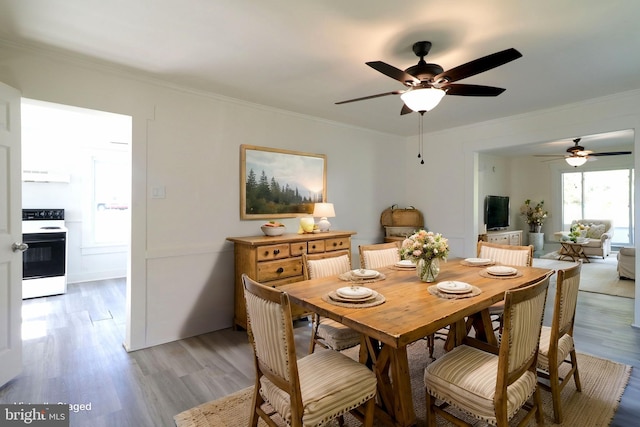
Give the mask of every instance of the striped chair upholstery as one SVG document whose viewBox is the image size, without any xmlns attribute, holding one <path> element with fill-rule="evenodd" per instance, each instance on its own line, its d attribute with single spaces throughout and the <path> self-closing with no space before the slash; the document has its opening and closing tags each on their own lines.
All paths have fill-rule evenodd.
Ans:
<svg viewBox="0 0 640 427">
<path fill-rule="evenodd" d="M 540 381 L 540 386 L 551 391 L 554 410 L 554 418 L 556 423 L 562 423 L 561 392 L 565 386 L 573 377 L 577 391 L 581 391 L 581 387 L 578 370 L 577 360 L 573 337 L 573 330 L 581 272 L 581 262 L 569 268 L 558 271 L 553 317 L 551 327 L 542 326 L 537 364 L 539 377 L 549 380 L 549 384 Z M 571 367 L 569 371 L 563 373 L 563 379 L 559 375 L 559 368 L 563 363 L 568 363 Z"/>
<path fill-rule="evenodd" d="M 445 413 L 443 405 L 436 406 L 437 399 L 491 425 L 507 427 L 508 423 L 533 395 L 533 405 L 520 425 L 526 425 L 534 414 L 538 423 L 542 422 L 541 401 L 537 385 L 536 365 L 540 334 L 550 274 L 542 280 L 532 285 L 505 293 L 505 312 L 503 333 L 498 354 L 488 351 L 489 346 L 472 338 L 466 338 L 461 346 L 457 347 L 427 366 L 424 377 L 427 405 L 427 425 L 435 425 L 436 413 L 450 418 L 452 413 Z"/>
<path fill-rule="evenodd" d="M 327 318 L 322 318 L 316 314 L 312 314 L 312 335 L 309 349 L 309 353 L 313 353 L 316 345 L 340 351 L 341 350 L 356 346 L 360 343 L 360 334 L 338 322 Z M 334 251 L 318 254 L 303 254 L 303 267 L 305 279 L 311 279 L 336 275 L 350 271 L 351 267 L 350 251 L 345 250 L 343 251 Z"/>
<path fill-rule="evenodd" d="M 363 245 L 359 245 L 360 262 L 361 268 L 368 269 L 374 269 L 395 264 L 396 262 L 400 261 L 400 242 L 390 242 L 381 244 Z"/>
<path fill-rule="evenodd" d="M 526 246 L 506 245 L 491 243 L 480 241 L 477 245 L 477 257 L 490 259 L 501 265 L 518 266 L 532 266 L 533 258 L 533 245 Z M 499 301 L 490 308 L 490 314 L 501 326 L 502 320 L 502 314 L 504 310 L 504 301 Z"/>
<path fill-rule="evenodd" d="M 257 283 L 244 274 L 242 278 L 247 312 L 247 331 L 253 350 L 256 373 L 252 413 L 249 425 L 257 426 L 259 416 L 268 423 L 270 416 L 262 407 L 266 401 L 291 427 L 321 426 L 336 418 L 341 418 L 345 413 L 355 409 L 362 410 L 365 415 L 363 425 L 373 426 L 374 403 L 377 381 L 374 373 L 364 365 L 340 353 L 324 349 L 297 359 L 289 298 L 287 294 L 277 289 Z"/>
</svg>

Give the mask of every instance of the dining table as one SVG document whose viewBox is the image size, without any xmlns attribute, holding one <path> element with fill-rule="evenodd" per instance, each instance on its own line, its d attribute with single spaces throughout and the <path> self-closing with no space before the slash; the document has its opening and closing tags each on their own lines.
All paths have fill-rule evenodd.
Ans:
<svg viewBox="0 0 640 427">
<path fill-rule="evenodd" d="M 425 283 L 419 279 L 414 268 L 393 265 L 376 269 L 377 276 L 362 278 L 357 269 L 349 273 L 286 284 L 278 288 L 288 294 L 291 302 L 319 315 L 340 322 L 361 334 L 360 362 L 367 363 L 375 373 L 378 380 L 378 392 L 376 400 L 376 417 L 389 425 L 402 427 L 415 425 L 416 419 L 412 396 L 407 348 L 409 344 L 427 337 L 444 328 L 449 327 L 446 350 L 461 344 L 465 336 L 472 330 L 476 339 L 481 339 L 490 345 L 498 346 L 488 309 L 493 304 L 502 300 L 506 291 L 535 283 L 555 273 L 551 269 L 522 266 L 513 266 L 514 274 L 505 275 L 489 274 L 490 266 L 473 264 L 463 259 L 455 258 L 440 263 L 440 271 L 435 283 Z M 355 302 L 339 298 L 334 299 L 337 289 L 370 289 L 376 296 L 367 303 Z M 472 291 L 464 293 L 451 293 L 439 291 L 452 284 L 469 286 Z"/>
</svg>

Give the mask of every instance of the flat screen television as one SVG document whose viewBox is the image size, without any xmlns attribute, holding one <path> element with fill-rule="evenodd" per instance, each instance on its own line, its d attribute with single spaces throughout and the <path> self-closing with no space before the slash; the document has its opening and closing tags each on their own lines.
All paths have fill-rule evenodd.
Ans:
<svg viewBox="0 0 640 427">
<path fill-rule="evenodd" d="M 501 196 L 487 195 L 485 198 L 485 213 L 484 218 L 487 230 L 494 230 L 505 229 L 509 227 L 510 211 L 510 204 L 508 196 Z"/>
</svg>

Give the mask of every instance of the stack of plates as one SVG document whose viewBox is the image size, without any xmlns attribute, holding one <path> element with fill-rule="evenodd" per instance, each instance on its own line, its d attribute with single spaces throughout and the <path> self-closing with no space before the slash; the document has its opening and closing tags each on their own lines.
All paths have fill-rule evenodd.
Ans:
<svg viewBox="0 0 640 427">
<path fill-rule="evenodd" d="M 357 279 L 373 279 L 377 278 L 380 274 L 379 272 L 375 270 L 361 269 L 357 269 L 351 271 L 352 276 Z"/>
<path fill-rule="evenodd" d="M 454 294 L 462 294 L 471 292 L 472 288 L 470 284 L 464 282 L 454 281 L 446 281 L 436 284 L 437 288 L 440 292 Z"/>
<path fill-rule="evenodd" d="M 463 260 L 468 263 L 468 264 L 481 266 L 493 264 L 493 262 L 491 259 L 483 258 L 467 258 Z"/>
<path fill-rule="evenodd" d="M 396 262 L 394 265 L 399 268 L 408 269 L 415 269 L 416 266 L 412 261 L 408 260 L 403 260 Z"/>
<path fill-rule="evenodd" d="M 518 270 L 512 267 L 504 266 L 491 266 L 486 269 L 487 273 L 497 276 L 509 276 L 514 275 L 518 273 Z"/>
<path fill-rule="evenodd" d="M 357 286 L 351 286 L 349 287 L 343 287 L 338 289 L 333 293 L 329 295 L 333 300 L 341 302 L 358 303 L 364 303 L 369 302 L 376 299 L 378 293 L 371 289 L 365 287 Z"/>
</svg>

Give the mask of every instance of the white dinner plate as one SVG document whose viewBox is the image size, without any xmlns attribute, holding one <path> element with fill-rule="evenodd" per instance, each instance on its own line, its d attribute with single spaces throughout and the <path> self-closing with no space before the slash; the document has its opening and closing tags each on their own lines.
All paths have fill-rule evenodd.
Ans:
<svg viewBox="0 0 640 427">
<path fill-rule="evenodd" d="M 493 267 L 488 267 L 486 270 L 489 274 L 503 276 L 513 275 L 517 274 L 517 269 L 513 268 L 514 267 L 502 266 L 491 266 Z"/>
<path fill-rule="evenodd" d="M 357 270 L 352 270 L 352 272 L 353 276 L 364 279 L 368 279 L 375 278 L 380 274 L 379 272 L 375 270 L 361 269 L 355 269 Z"/>
<path fill-rule="evenodd" d="M 493 262 L 491 259 L 483 258 L 466 258 L 465 261 L 470 264 L 477 265 L 487 265 L 492 263 Z"/>
<path fill-rule="evenodd" d="M 401 260 L 395 263 L 396 268 L 397 267 L 406 268 L 415 268 L 416 265 L 411 261 L 409 260 Z"/>
<path fill-rule="evenodd" d="M 350 299 L 361 299 L 370 297 L 374 292 L 370 289 L 365 287 L 357 286 L 351 286 L 347 287 L 343 287 L 336 290 L 337 295 L 343 298 Z"/>
<path fill-rule="evenodd" d="M 472 289 L 468 283 L 456 281 L 445 281 L 437 284 L 437 288 L 442 292 L 449 293 L 469 293 Z"/>
</svg>

